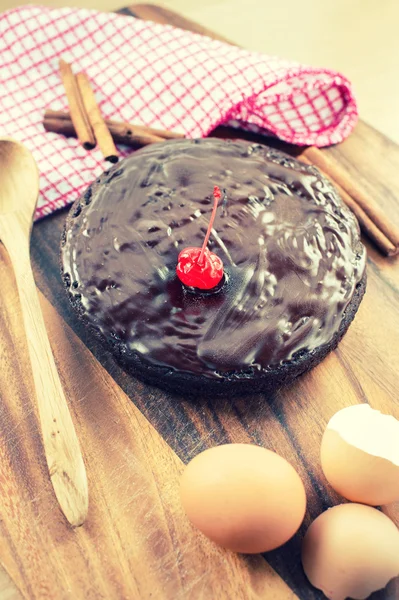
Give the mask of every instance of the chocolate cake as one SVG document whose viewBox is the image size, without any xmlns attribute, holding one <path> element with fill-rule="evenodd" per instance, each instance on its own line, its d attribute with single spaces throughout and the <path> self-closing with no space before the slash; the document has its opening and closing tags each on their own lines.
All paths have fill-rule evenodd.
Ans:
<svg viewBox="0 0 399 600">
<path fill-rule="evenodd" d="M 277 151 L 258 144 L 213 139 L 167 141 L 141 149 L 103 174 L 71 208 L 62 242 L 62 264 L 63 278 L 73 307 L 81 319 L 101 338 L 129 371 L 153 384 L 182 393 L 242 394 L 271 391 L 291 381 L 320 362 L 338 343 L 354 317 L 365 290 L 365 250 L 360 240 L 357 222 L 331 185 L 317 170 Z M 178 254 L 185 246 L 202 246 L 213 202 L 212 191 L 215 184 L 225 193 L 208 246 L 224 262 L 224 277 L 215 290 L 203 291 L 186 288 L 176 276 Z"/>
</svg>

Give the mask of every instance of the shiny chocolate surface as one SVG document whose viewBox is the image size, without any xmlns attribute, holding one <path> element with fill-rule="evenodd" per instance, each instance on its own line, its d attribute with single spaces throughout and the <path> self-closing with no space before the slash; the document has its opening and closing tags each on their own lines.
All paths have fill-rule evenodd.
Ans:
<svg viewBox="0 0 399 600">
<path fill-rule="evenodd" d="M 314 169 L 265 146 L 214 139 L 175 140 L 146 147 L 111 169 L 81 202 L 80 214 L 70 219 L 62 252 L 64 273 L 70 284 L 70 292 L 78 298 L 85 318 L 105 335 L 118 340 L 131 351 L 136 351 L 150 364 L 215 378 L 225 373 L 250 369 L 253 375 L 295 358 L 296 353 L 311 350 L 328 343 L 338 330 L 346 308 L 365 270 L 365 252 L 355 220 L 326 180 Z M 222 258 L 225 271 L 224 281 L 213 294 L 184 289 L 175 272 L 179 252 L 186 246 L 201 246 L 212 209 L 214 184 L 225 190 L 225 202 L 220 206 L 208 247 Z"/>
</svg>

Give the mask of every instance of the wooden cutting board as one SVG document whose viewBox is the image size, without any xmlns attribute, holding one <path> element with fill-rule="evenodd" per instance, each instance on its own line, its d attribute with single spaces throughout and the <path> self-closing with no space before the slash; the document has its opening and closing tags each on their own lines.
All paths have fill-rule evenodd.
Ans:
<svg viewBox="0 0 399 600">
<path fill-rule="evenodd" d="M 59 510 L 48 477 L 40 439 L 30 368 L 15 284 L 7 255 L 0 244 L 0 565 L 0 600 L 29 599 L 134 599 L 175 600 L 318 599 L 324 596 L 308 584 L 300 565 L 300 542 L 310 522 L 326 508 L 342 501 L 327 485 L 320 468 L 319 451 L 322 432 L 331 415 L 345 406 L 367 401 L 374 407 L 399 418 L 397 389 L 399 356 L 399 260 L 382 258 L 368 243 L 368 290 L 357 316 L 341 344 L 322 364 L 291 386 L 269 398 L 262 395 L 230 401 L 202 398 L 193 402 L 143 384 L 125 373 L 82 327 L 71 312 L 61 284 L 58 265 L 59 240 L 66 215 L 66 209 L 34 225 L 31 254 L 50 338 L 84 454 L 90 486 L 90 508 L 87 522 L 79 530 L 70 528 Z M 305 521 L 298 534 L 284 547 L 262 556 L 241 556 L 219 549 L 191 527 L 181 509 L 177 492 L 183 464 L 205 448 L 225 442 L 252 442 L 275 450 L 292 463 L 305 483 L 309 503 Z M 399 225 L 399 147 L 361 121 L 350 138 L 338 147 L 326 151 L 338 159 L 381 204 Z M 138 5 L 121 12 L 163 22 L 204 33 L 204 29 L 168 11 L 150 5 Z M 393 581 L 386 591 L 373 595 L 374 600 L 399 598 L 399 585 Z M 399 526 L 399 505 L 383 508 Z"/>
</svg>

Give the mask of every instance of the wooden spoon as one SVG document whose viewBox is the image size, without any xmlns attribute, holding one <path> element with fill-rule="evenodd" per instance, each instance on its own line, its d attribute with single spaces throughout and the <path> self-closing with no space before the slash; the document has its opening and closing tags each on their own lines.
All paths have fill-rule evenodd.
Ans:
<svg viewBox="0 0 399 600">
<path fill-rule="evenodd" d="M 44 449 L 50 476 L 58 501 L 65 516 L 71 525 L 78 526 L 84 522 L 88 509 L 88 488 L 85 468 L 78 440 L 61 384 L 48 338 L 30 263 L 30 237 L 39 188 L 39 178 L 36 164 L 31 154 L 22 144 L 10 139 L 0 139 L 0 239 L 7 250 L 14 270 L 20 299 L 39 411 Z"/>
</svg>

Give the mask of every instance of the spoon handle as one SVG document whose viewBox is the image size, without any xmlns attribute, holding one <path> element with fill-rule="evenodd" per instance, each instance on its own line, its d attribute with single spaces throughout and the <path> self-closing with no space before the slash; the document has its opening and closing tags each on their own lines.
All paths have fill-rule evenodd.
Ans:
<svg viewBox="0 0 399 600">
<path fill-rule="evenodd" d="M 86 472 L 79 443 L 60 380 L 47 334 L 31 267 L 29 249 L 29 237 L 17 221 L 10 223 L 8 214 L 6 223 L 5 217 L 0 217 L 0 236 L 9 254 L 14 270 L 20 299 L 39 411 L 44 449 L 50 476 L 58 502 L 66 518 L 72 526 L 79 526 L 85 521 L 88 509 L 88 488 Z"/>
</svg>

